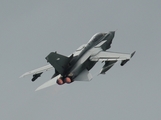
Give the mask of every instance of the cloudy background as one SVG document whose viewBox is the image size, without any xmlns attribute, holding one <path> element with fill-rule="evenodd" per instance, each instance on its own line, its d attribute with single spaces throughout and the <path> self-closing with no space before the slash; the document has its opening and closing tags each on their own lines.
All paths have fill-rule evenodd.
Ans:
<svg viewBox="0 0 161 120">
<path fill-rule="evenodd" d="M 160 64 L 161 57 L 160 51 L 161 41 L 161 0 L 134 0 L 136 1 L 128 0 L 98 0 L 88 0 L 84 1 L 78 0 L 45 0 L 47 1 L 39 0 L 0 0 L 0 74 L 0 119 L 5 120 L 78 120 L 161 120 L 161 62 Z M 55 51 L 61 54 L 68 55 L 75 51 L 80 45 L 86 43 L 96 32 L 107 32 L 112 30 L 116 31 L 114 39 L 110 51 L 130 53 L 136 50 L 136 53 L 129 63 L 122 67 L 118 63 L 105 75 L 96 77 L 90 82 L 74 82 L 73 84 L 61 86 L 56 85 L 46 89 L 36 92 L 35 91 L 36 88 L 51 78 L 54 71 L 45 72 L 36 82 L 30 82 L 31 76 L 19 79 L 19 76 L 26 72 L 47 64 L 45 58 L 50 52 Z M 99 63 L 93 70 L 93 74 L 99 72 L 103 64 Z"/>
</svg>

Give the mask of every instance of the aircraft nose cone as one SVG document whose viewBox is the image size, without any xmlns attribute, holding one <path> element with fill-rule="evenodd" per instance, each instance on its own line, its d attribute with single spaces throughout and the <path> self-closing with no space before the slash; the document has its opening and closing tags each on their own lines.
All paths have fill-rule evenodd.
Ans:
<svg viewBox="0 0 161 120">
<path fill-rule="evenodd" d="M 115 31 L 111 31 L 110 33 L 114 36 L 115 35 Z"/>
</svg>

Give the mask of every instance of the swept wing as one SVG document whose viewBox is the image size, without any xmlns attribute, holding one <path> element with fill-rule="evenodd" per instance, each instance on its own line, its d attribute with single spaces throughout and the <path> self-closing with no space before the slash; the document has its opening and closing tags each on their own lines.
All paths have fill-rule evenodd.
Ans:
<svg viewBox="0 0 161 120">
<path fill-rule="evenodd" d="M 101 51 L 103 52 L 99 52 L 99 53 L 95 55 L 90 57 L 90 60 L 93 61 L 110 61 L 125 60 L 129 60 L 131 58 L 131 54 L 123 53 L 110 52 L 106 51 Z"/>
<path fill-rule="evenodd" d="M 49 64 L 49 65 L 44 66 L 31 71 L 27 72 L 20 76 L 20 78 L 24 77 L 28 75 L 33 75 L 42 73 L 49 70 L 53 69 L 53 66 Z"/>
</svg>

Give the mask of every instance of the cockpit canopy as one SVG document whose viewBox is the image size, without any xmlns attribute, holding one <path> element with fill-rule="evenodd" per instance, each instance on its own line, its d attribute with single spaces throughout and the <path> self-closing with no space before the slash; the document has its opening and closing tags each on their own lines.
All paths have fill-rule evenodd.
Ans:
<svg viewBox="0 0 161 120">
<path fill-rule="evenodd" d="M 96 33 L 96 34 L 92 36 L 92 37 L 89 41 L 88 43 L 92 42 L 96 42 L 97 41 L 101 39 L 99 38 L 101 38 L 107 33 Z"/>
</svg>

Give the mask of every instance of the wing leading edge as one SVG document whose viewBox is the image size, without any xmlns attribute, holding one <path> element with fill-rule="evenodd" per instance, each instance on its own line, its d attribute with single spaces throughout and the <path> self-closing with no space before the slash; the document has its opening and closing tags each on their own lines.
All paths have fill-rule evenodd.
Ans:
<svg viewBox="0 0 161 120">
<path fill-rule="evenodd" d="M 113 52 L 101 51 L 103 52 L 99 52 L 99 53 L 95 55 L 90 57 L 90 60 L 93 61 L 112 61 L 123 60 L 121 61 L 125 60 L 128 60 L 133 56 L 135 52 L 131 54 L 123 53 L 119 53 Z"/>
<path fill-rule="evenodd" d="M 44 66 L 31 71 L 27 72 L 20 76 L 20 78 L 24 77 L 28 75 L 41 75 L 42 73 L 51 69 L 53 69 L 53 66 L 49 64 L 49 65 Z"/>
</svg>

